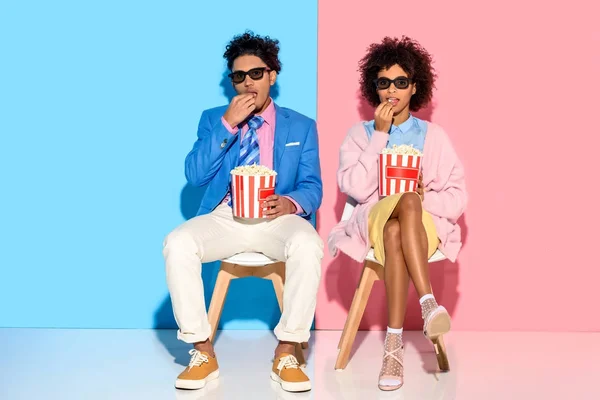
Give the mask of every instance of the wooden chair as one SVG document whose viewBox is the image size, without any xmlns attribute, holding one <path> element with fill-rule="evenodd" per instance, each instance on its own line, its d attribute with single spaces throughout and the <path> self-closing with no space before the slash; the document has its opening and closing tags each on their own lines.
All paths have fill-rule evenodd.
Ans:
<svg viewBox="0 0 600 400">
<path fill-rule="evenodd" d="M 354 296 L 344 328 L 338 346 L 338 355 L 335 366 L 336 371 L 345 369 L 349 361 L 350 353 L 362 318 L 366 307 L 371 290 L 375 281 L 384 279 L 384 275 L 383 266 L 375 259 L 373 249 L 371 249 L 366 258 L 360 280 Z M 342 221 L 348 220 L 351 216 L 356 204 L 350 197 L 345 206 L 342 217 Z M 437 352 L 438 364 L 443 371 L 448 369 L 448 361 Z M 430 263 L 444 260 L 446 257 L 438 250 L 429 260 Z M 443 341 L 440 337 L 440 345 L 443 346 Z"/>
<path fill-rule="evenodd" d="M 238 254 L 221 261 L 221 265 L 212 296 L 208 312 L 208 318 L 212 328 L 210 340 L 214 342 L 215 335 L 218 327 L 224 304 L 231 280 L 246 277 L 256 277 L 270 280 L 273 285 L 279 306 L 281 312 L 283 309 L 283 294 L 285 278 L 285 263 L 274 260 L 260 253 L 247 252 Z M 308 349 L 308 342 L 297 345 L 296 354 L 298 360 L 301 365 L 306 365 L 302 349 Z"/>
</svg>

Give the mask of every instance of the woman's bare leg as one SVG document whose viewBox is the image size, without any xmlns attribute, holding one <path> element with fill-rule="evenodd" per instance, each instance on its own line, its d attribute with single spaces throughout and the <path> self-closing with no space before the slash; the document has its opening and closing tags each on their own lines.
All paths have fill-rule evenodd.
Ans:
<svg viewBox="0 0 600 400">
<path fill-rule="evenodd" d="M 420 197 L 415 193 L 405 193 L 401 198 L 392 215 L 397 218 L 400 223 L 400 239 L 402 250 L 408 271 L 419 297 L 432 293 L 429 274 L 428 251 L 428 241 L 426 232 L 422 222 L 422 215 L 423 211 Z"/>
<path fill-rule="evenodd" d="M 398 329 L 402 328 L 406 312 L 409 282 L 410 280 L 406 265 L 401 243 L 401 237 L 400 224 L 397 219 L 393 218 L 386 223 L 384 230 L 384 246 L 385 256 L 384 277 L 386 292 L 388 311 L 388 327 Z"/>
</svg>

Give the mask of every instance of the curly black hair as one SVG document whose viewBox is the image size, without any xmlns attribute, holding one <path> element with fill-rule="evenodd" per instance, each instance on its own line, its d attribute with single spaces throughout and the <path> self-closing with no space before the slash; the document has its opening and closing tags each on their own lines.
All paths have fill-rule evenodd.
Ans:
<svg viewBox="0 0 600 400">
<path fill-rule="evenodd" d="M 279 51 L 279 41 L 268 36 L 262 37 L 247 30 L 244 34 L 234 36 L 227 46 L 223 56 L 227 61 L 228 70 L 231 70 L 235 59 L 244 55 L 253 55 L 259 57 L 270 69 L 279 73 L 281 70 L 281 63 L 278 57 Z"/>
<path fill-rule="evenodd" d="M 367 54 L 360 60 L 359 65 L 361 92 L 362 96 L 373 106 L 379 105 L 380 101 L 374 81 L 381 70 L 389 68 L 397 64 L 406 72 L 416 85 L 416 92 L 411 98 L 409 106 L 410 111 L 417 111 L 426 106 L 431 101 L 436 75 L 432 63 L 432 57 L 418 42 L 404 35 L 402 39 L 385 37 L 381 43 L 371 44 L 368 48 Z"/>
</svg>

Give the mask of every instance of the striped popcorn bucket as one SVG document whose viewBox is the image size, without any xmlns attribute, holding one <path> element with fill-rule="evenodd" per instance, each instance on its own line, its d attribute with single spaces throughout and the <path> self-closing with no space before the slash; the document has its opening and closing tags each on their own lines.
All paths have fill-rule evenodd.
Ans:
<svg viewBox="0 0 600 400">
<path fill-rule="evenodd" d="M 275 193 L 275 181 L 276 175 L 240 175 L 232 173 L 232 206 L 234 216 L 240 218 L 264 218 L 262 204 L 267 198 Z"/>
<path fill-rule="evenodd" d="M 400 193 L 409 192 L 416 192 L 417 188 L 422 156 L 395 154 L 379 154 L 379 196 L 389 196 Z"/>
</svg>

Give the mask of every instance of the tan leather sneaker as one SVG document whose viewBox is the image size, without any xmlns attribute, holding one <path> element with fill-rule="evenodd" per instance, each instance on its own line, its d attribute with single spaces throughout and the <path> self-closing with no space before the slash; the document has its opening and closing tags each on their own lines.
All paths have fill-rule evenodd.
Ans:
<svg viewBox="0 0 600 400">
<path fill-rule="evenodd" d="M 282 389 L 289 392 L 299 392 L 311 390 L 311 384 L 308 377 L 300 367 L 298 360 L 295 356 L 287 353 L 283 353 L 274 359 L 273 367 L 271 373 L 271 379 L 281 385 Z"/>
<path fill-rule="evenodd" d="M 191 359 L 189 365 L 178 377 L 174 386 L 179 389 L 200 389 L 204 387 L 206 383 L 219 377 L 219 372 L 217 360 L 205 352 L 201 352 L 193 348 L 189 353 L 191 355 Z"/>
</svg>

